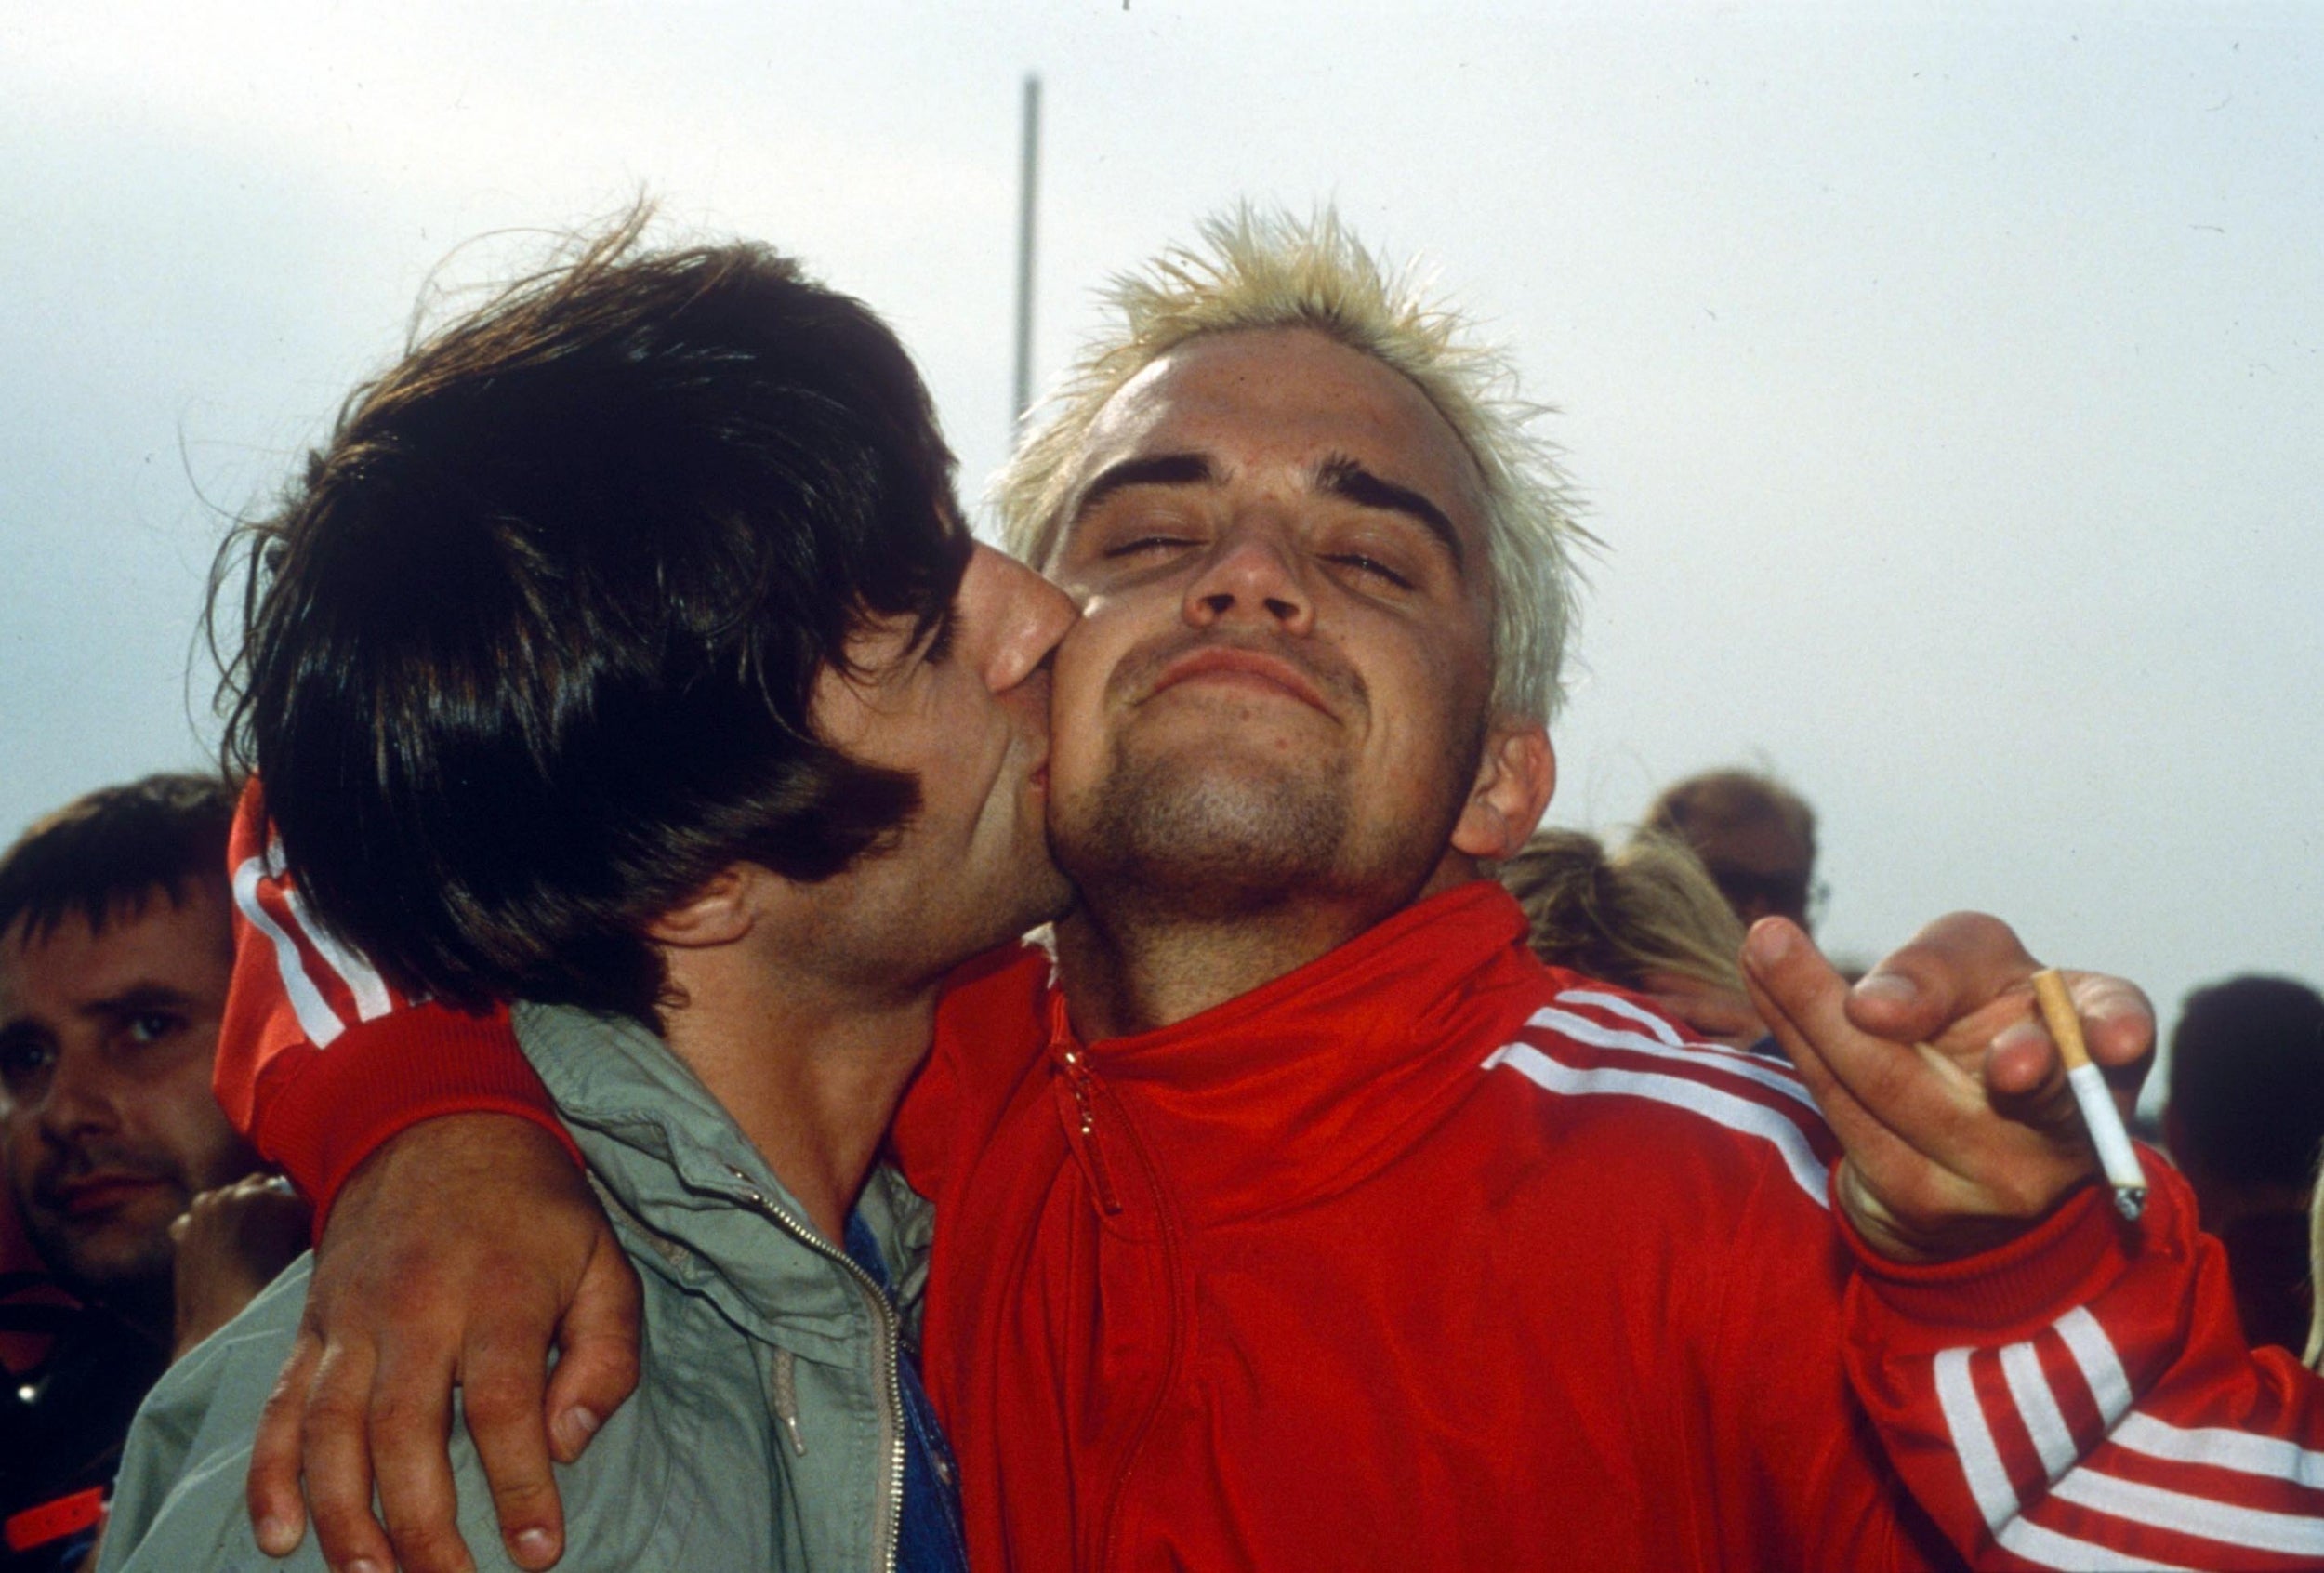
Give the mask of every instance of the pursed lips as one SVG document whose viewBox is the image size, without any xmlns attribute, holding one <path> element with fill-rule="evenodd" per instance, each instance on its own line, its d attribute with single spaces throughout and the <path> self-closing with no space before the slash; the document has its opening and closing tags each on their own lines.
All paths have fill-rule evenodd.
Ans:
<svg viewBox="0 0 2324 1573">
<path fill-rule="evenodd" d="M 1276 690 L 1329 717 L 1333 712 L 1316 687 L 1294 664 L 1240 646 L 1208 645 L 1196 648 L 1168 663 L 1148 693 L 1148 699 L 1186 682 L 1200 681 L 1221 681 L 1243 686 Z"/>
</svg>

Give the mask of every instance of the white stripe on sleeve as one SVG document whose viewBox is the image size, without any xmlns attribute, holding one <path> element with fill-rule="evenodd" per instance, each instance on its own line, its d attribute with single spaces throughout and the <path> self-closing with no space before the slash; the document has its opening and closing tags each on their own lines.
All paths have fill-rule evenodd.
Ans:
<svg viewBox="0 0 2324 1573">
<path fill-rule="evenodd" d="M 2133 1395 L 2114 1346 L 2099 1322 L 2085 1307 L 2078 1306 L 2053 1324 L 2076 1361 L 2091 1391 L 2106 1428 L 2111 1431 L 2131 1408 Z"/>
<path fill-rule="evenodd" d="M 389 1014 L 394 1008 L 392 998 L 380 976 L 360 954 L 347 947 L 312 919 L 296 885 L 284 885 L 283 891 L 289 913 L 311 945 L 342 980 L 354 998 L 359 1021 L 369 1022 Z"/>
<path fill-rule="evenodd" d="M 1970 1371 L 1971 1348 L 1954 1348 L 1938 1353 L 1934 1363 L 1934 1388 L 1968 1487 L 1988 1527 L 1997 1536 L 2019 1513 L 2019 1502 L 1989 1430 Z"/>
<path fill-rule="evenodd" d="M 1971 1349 L 1956 1348 L 1939 1353 L 1934 1363 L 1935 1390 L 1970 1492 L 2000 1547 L 2037 1565 L 2060 1569 L 2121 1570 L 2160 1569 L 2167 1573 L 2185 1573 L 2174 1565 L 2146 1559 L 2053 1531 L 2020 1516 L 2020 1505 L 1987 1424 L 1970 1371 Z"/>
<path fill-rule="evenodd" d="M 2055 1481 L 2076 1463 L 2077 1451 L 2074 1440 L 2059 1408 L 2032 1342 L 2015 1342 L 2000 1351 L 2000 1365 L 2009 1388 L 2044 1468 L 2046 1479 Z"/>
<path fill-rule="evenodd" d="M 2210 1466 L 2254 1476 L 2287 1480 L 2307 1488 L 2324 1490 L 2324 1453 L 2304 1448 L 2291 1441 L 2225 1428 L 2181 1428 L 2134 1410 L 2113 1432 L 2109 1439 L 2124 1448 L 2159 1460 Z"/>
<path fill-rule="evenodd" d="M 2070 1569 L 2080 1573 L 2195 1573 L 2180 1565 L 2136 1557 L 2125 1553 L 2053 1531 L 2019 1518 L 2000 1531 L 1996 1539 L 2002 1547 L 2026 1560 L 2056 1569 Z"/>
<path fill-rule="evenodd" d="M 1486 1070 L 1506 1064 L 1538 1085 L 1564 1094 L 1627 1094 L 1686 1109 L 1727 1128 L 1774 1143 L 1792 1177 L 1819 1207 L 1829 1207 L 1826 1192 L 1826 1165 L 1814 1152 L 1801 1129 L 1778 1112 L 1735 1094 L 1686 1078 L 1652 1072 L 1603 1067 L 1584 1069 L 1565 1065 L 1529 1044 L 1514 1043 L 1498 1050 L 1483 1063 Z"/>
<path fill-rule="evenodd" d="M 2324 1558 L 2324 1519 L 2244 1507 L 2120 1478 L 2082 1467 L 2068 1472 L 2052 1489 L 2056 1498 L 2128 1521 L 2245 1548 L 2290 1555 Z"/>
<path fill-rule="evenodd" d="M 295 942 L 274 920 L 258 900 L 258 887 L 267 871 L 260 858 L 248 858 L 236 869 L 231 885 L 237 906 L 254 928 L 266 936 L 272 945 L 284 991 L 310 1041 L 318 1049 L 325 1047 L 344 1031 L 344 1024 L 308 974 Z"/>
</svg>

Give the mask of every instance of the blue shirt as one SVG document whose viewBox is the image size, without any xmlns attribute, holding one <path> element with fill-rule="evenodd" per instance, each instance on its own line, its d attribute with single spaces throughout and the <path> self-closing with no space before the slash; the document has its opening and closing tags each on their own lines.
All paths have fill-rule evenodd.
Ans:
<svg viewBox="0 0 2324 1573">
<path fill-rule="evenodd" d="M 897 1567 L 900 1573 L 966 1573 L 967 1558 L 960 1525 L 957 1468 L 918 1373 L 917 1352 L 898 1342 L 898 1385 L 902 1395 L 905 1438 L 905 1480 L 898 1524 Z M 878 1244 L 867 1228 L 851 1213 L 843 1243 L 848 1253 L 892 1300 L 892 1289 Z"/>
</svg>

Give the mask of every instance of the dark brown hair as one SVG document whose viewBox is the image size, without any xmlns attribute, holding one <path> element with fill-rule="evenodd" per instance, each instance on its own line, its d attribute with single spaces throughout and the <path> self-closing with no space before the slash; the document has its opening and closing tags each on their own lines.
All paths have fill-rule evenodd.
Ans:
<svg viewBox="0 0 2324 1573">
<path fill-rule="evenodd" d="M 21 922 L 29 938 L 46 939 L 66 917 L 79 914 L 96 934 L 119 917 L 136 918 L 157 892 L 176 905 L 183 902 L 189 881 L 210 880 L 225 890 L 228 839 L 236 796 L 231 784 L 213 775 L 159 774 L 91 792 L 35 822 L 0 858 L 0 934 Z"/>
<path fill-rule="evenodd" d="M 311 909 L 400 985 L 468 1008 L 515 996 L 654 1019 L 667 978 L 643 929 L 733 861 L 753 861 L 799 881 L 826 879 L 893 834 L 919 801 L 914 777 L 860 763 L 817 739 L 810 717 L 816 681 L 872 618 L 908 618 L 925 638 L 941 638 L 972 544 L 959 522 L 947 451 L 918 375 L 891 330 L 862 304 L 806 279 L 793 262 L 753 244 L 648 251 L 638 212 L 561 266 L 511 284 L 480 309 L 416 343 L 396 367 L 356 391 L 278 514 L 242 529 L 220 555 L 219 585 L 241 567 L 241 650 L 224 686 L 230 759 L 258 773 L 268 813 Z"/>
</svg>

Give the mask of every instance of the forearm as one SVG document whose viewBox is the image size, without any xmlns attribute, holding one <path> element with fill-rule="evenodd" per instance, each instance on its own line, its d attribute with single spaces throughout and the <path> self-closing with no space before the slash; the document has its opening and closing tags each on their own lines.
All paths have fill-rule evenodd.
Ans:
<svg viewBox="0 0 2324 1573">
<path fill-rule="evenodd" d="M 1984 1257 L 1933 1267 L 1901 1268 L 1863 1249 L 1844 1315 L 1844 1352 L 1854 1387 L 1911 1492 L 1963 1552 L 1983 1563 L 2063 1566 L 2144 1564 L 2235 1567 L 2316 1566 L 2324 1547 L 2324 1386 L 2279 1351 L 2253 1355 L 2244 1344 L 2221 1250 L 2195 1230 L 2192 1199 L 2168 1167 L 2150 1157 L 2151 1202 L 2137 1225 L 2123 1224 L 2097 1187 L 2079 1194 L 2032 1235 Z"/>
</svg>

